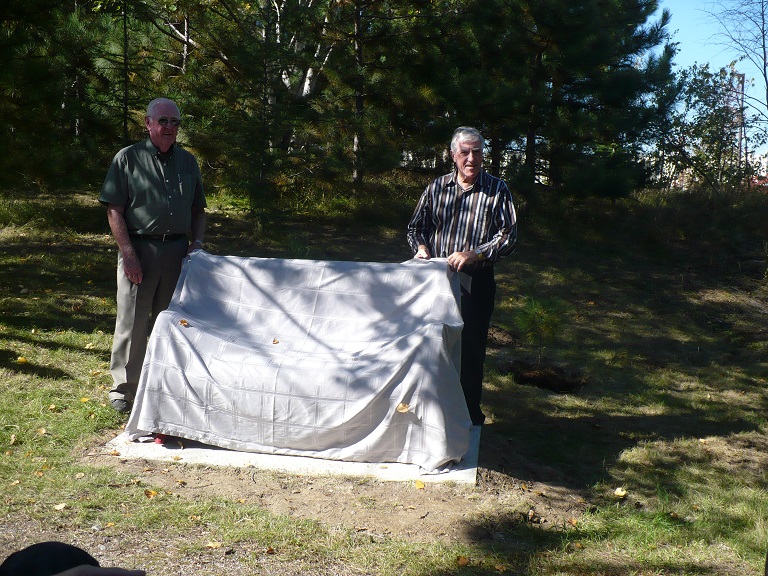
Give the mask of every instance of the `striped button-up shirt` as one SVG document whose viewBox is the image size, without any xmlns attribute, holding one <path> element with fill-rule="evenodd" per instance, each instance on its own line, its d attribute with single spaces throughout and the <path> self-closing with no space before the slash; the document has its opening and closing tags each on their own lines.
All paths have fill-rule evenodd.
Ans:
<svg viewBox="0 0 768 576">
<path fill-rule="evenodd" d="M 432 257 L 447 257 L 455 251 L 479 250 L 490 264 L 513 251 L 517 237 L 516 215 L 511 192 L 504 181 L 481 170 L 471 190 L 465 192 L 457 183 L 455 172 L 437 178 L 425 190 L 421 197 L 408 226 L 408 241 L 415 254 L 420 244 L 426 245 Z"/>
</svg>

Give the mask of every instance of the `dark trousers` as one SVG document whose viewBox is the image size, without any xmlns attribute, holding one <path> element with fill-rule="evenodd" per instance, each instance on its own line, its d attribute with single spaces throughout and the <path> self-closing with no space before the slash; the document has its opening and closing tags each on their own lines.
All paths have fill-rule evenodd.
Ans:
<svg viewBox="0 0 768 576">
<path fill-rule="evenodd" d="M 470 287 L 461 286 L 461 312 L 464 324 L 461 343 L 461 382 L 469 413 L 473 424 L 483 424 L 485 417 L 480 407 L 484 372 L 483 368 L 486 354 L 486 347 L 491 317 L 494 308 L 496 288 L 493 267 L 485 267 L 466 272 L 471 279 Z"/>
</svg>

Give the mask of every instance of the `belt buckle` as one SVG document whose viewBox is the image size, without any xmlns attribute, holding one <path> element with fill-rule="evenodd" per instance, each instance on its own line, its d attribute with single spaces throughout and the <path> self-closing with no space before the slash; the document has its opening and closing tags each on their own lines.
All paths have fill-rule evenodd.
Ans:
<svg viewBox="0 0 768 576">
<path fill-rule="evenodd" d="M 172 239 L 173 234 L 162 234 L 162 236 L 161 241 L 164 242 Z"/>
</svg>

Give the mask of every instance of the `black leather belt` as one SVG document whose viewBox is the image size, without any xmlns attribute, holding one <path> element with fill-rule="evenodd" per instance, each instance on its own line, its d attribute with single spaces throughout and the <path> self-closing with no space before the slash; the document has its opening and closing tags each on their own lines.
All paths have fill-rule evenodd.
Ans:
<svg viewBox="0 0 768 576">
<path fill-rule="evenodd" d="M 174 233 L 170 233 L 166 234 L 130 234 L 130 238 L 135 238 L 143 240 L 160 241 L 162 242 L 178 240 L 182 238 L 186 238 L 186 234 Z"/>
</svg>

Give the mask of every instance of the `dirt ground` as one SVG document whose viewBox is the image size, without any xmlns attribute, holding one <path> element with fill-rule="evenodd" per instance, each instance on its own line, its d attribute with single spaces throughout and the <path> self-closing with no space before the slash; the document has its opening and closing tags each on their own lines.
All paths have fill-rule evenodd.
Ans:
<svg viewBox="0 0 768 576">
<path fill-rule="evenodd" d="M 96 445 L 84 449 L 78 458 L 85 464 L 115 469 L 116 489 L 132 484 L 202 504 L 220 497 L 259 507 L 279 515 L 317 521 L 331 531 L 344 530 L 374 542 L 395 539 L 418 543 L 511 543 L 510 529 L 527 523 L 541 530 L 560 529 L 577 522 L 587 505 L 582 494 L 559 486 L 514 478 L 496 471 L 499 467 L 493 456 L 501 454 L 491 441 L 481 446 L 476 486 L 445 483 L 392 482 L 369 478 L 328 476 L 300 476 L 251 468 L 226 468 L 122 458 L 104 446 L 112 436 L 104 436 Z M 9 553 L 36 542 L 55 540 L 76 544 L 91 553 L 102 565 L 145 569 L 150 576 L 217 576 L 243 573 L 243 558 L 257 558 L 258 570 L 253 573 L 283 576 L 350 576 L 354 573 L 342 562 L 292 557 L 287 551 L 271 550 L 268 542 L 248 538 L 236 543 L 215 543 L 215 529 L 202 523 L 185 536 L 168 536 L 145 531 L 125 532 L 114 527 L 79 525 L 74 520 L 43 523 L 21 514 L 15 518 L 4 518 L 0 524 L 0 545 Z M 210 541 L 210 545 L 200 552 L 199 545 Z M 531 467 L 532 478 L 538 473 Z M 198 543 L 191 553 L 191 543 Z"/>
<path fill-rule="evenodd" d="M 561 487 L 513 478 L 494 470 L 497 466 L 489 460 L 500 451 L 493 449 L 483 450 L 482 440 L 476 486 L 451 483 L 429 482 L 425 483 L 385 481 L 367 477 L 301 476 L 252 468 L 227 468 L 125 459 L 97 447 L 84 455 L 83 460 L 89 464 L 114 467 L 144 485 L 192 500 L 208 500 L 215 497 L 234 498 L 245 504 L 256 505 L 277 514 L 320 521 L 325 525 L 369 534 L 374 538 L 393 537 L 415 542 L 441 541 L 452 542 L 473 542 L 504 537 L 502 525 L 518 522 L 529 522 L 545 528 L 556 528 L 571 525 L 587 505 L 582 495 Z"/>
</svg>

